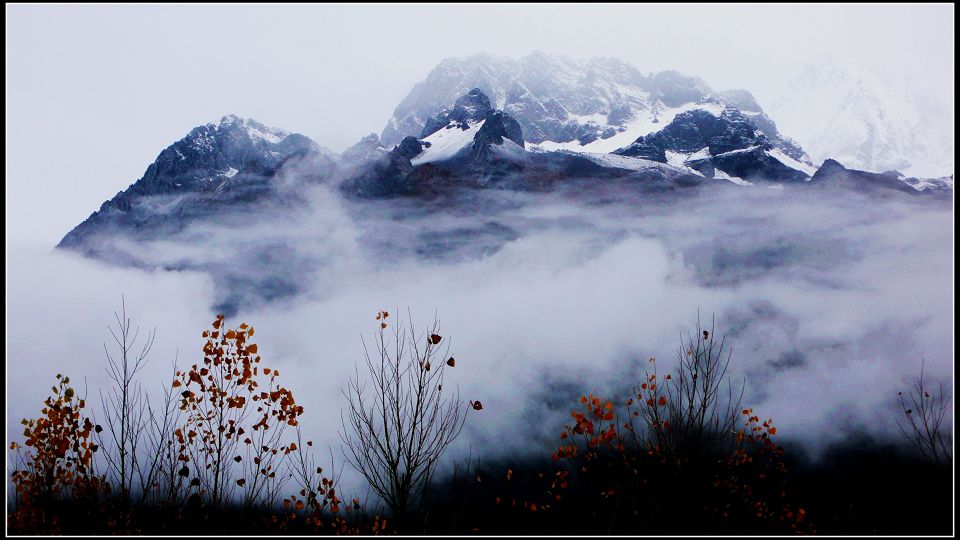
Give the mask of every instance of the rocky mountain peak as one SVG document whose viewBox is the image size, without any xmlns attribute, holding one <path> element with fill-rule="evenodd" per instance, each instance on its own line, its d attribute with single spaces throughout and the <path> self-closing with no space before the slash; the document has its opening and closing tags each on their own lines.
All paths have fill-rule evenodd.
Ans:
<svg viewBox="0 0 960 540">
<path fill-rule="evenodd" d="M 486 94 L 478 88 L 474 88 L 466 94 L 458 98 L 454 106 L 453 112 L 463 117 L 462 119 L 478 119 L 483 117 L 492 109 L 490 100 Z"/>
<path fill-rule="evenodd" d="M 487 95 L 480 88 L 474 88 L 457 99 L 452 108 L 442 110 L 435 116 L 428 120 L 420 134 L 420 139 L 425 138 L 439 130 L 446 127 L 452 123 L 456 124 L 459 129 L 466 130 L 471 124 L 481 121 L 494 110 Z"/>
</svg>

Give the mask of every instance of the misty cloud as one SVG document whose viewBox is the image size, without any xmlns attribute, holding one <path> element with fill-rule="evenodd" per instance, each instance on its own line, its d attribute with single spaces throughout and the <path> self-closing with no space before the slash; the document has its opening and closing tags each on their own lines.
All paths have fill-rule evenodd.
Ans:
<svg viewBox="0 0 960 540">
<path fill-rule="evenodd" d="M 895 437 L 895 397 L 924 361 L 930 377 L 950 382 L 952 363 L 952 202 L 913 198 L 878 198 L 794 189 L 707 190 L 687 196 L 659 197 L 621 186 L 587 191 L 580 186 L 541 193 L 467 189 L 442 200 L 352 201 L 323 186 L 316 186 L 299 207 L 264 209 L 255 217 L 196 224 L 162 241 L 111 239 L 111 245 L 157 270 L 112 267 L 67 253 L 14 245 L 8 277 L 8 426 L 36 411 L 55 373 L 64 372 L 96 389 L 104 384 L 102 343 L 109 339 L 105 327 L 124 292 L 136 322 L 159 331 L 146 379 L 159 391 L 174 357 L 188 365 L 199 357 L 200 335 L 218 309 L 230 304 L 237 312 L 230 320 L 254 324 L 265 363 L 277 367 L 307 411 L 303 424 L 320 447 L 339 444 L 341 389 L 361 357 L 360 337 L 373 331 L 377 309 L 386 308 L 423 330 L 436 313 L 458 363 L 451 375 L 466 399 L 482 399 L 485 410 L 471 415 L 457 450 L 491 458 L 548 449 L 581 393 L 623 398 L 653 355 L 670 370 L 683 333 L 715 316 L 717 332 L 732 350 L 731 379 L 746 382 L 745 403 L 775 420 L 785 439 L 801 438 L 813 453 L 857 430 L 888 439 Z"/>
</svg>

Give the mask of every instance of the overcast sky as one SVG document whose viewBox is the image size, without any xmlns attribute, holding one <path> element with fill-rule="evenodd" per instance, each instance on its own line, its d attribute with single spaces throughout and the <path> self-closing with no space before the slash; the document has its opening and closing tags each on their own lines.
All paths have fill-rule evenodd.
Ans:
<svg viewBox="0 0 960 540">
<path fill-rule="evenodd" d="M 746 87 L 762 102 L 769 102 L 803 66 L 827 54 L 841 54 L 858 62 L 881 64 L 953 102 L 953 5 L 629 6 L 615 4 L 598 6 L 414 5 L 51 6 L 19 5 L 6 6 L 6 182 L 8 241 L 54 243 L 107 199 L 137 179 L 161 150 L 197 126 L 231 112 L 306 135 L 338 152 L 369 132 L 380 132 L 399 100 L 442 59 L 485 51 L 517 58 L 536 50 L 576 57 L 617 56 L 644 72 L 673 69 L 702 77 L 714 88 Z"/>
</svg>

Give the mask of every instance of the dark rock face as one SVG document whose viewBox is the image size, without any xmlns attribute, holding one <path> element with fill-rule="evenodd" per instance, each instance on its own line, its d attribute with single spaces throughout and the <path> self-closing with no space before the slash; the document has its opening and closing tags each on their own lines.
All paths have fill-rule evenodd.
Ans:
<svg viewBox="0 0 960 540">
<path fill-rule="evenodd" d="M 830 185 L 849 188 L 865 192 L 874 192 L 880 190 L 894 190 L 914 195 L 921 193 L 904 182 L 897 172 L 873 173 L 845 168 L 842 164 L 832 159 L 826 159 L 810 181 L 817 185 Z"/>
<path fill-rule="evenodd" d="M 488 113 L 482 126 L 475 136 L 470 154 L 473 161 L 489 160 L 491 155 L 490 150 L 491 145 L 501 146 L 506 138 L 522 148 L 524 147 L 523 134 L 519 123 L 507 114 L 501 111 Z"/>
<path fill-rule="evenodd" d="M 421 139 L 427 137 L 438 130 L 446 127 L 452 122 L 456 123 L 460 129 L 467 129 L 469 123 L 478 122 L 494 111 L 486 94 L 478 88 L 474 89 L 457 99 L 452 109 L 444 109 L 428 120 L 420 135 Z"/>
<path fill-rule="evenodd" d="M 779 133 L 775 123 L 762 109 L 752 94 L 746 90 L 736 89 L 717 92 L 711 96 L 719 101 L 740 111 L 747 120 L 763 133 L 774 147 L 779 149 L 792 158 L 802 162 L 809 162 L 809 158 L 806 153 L 795 141 Z"/>
<path fill-rule="evenodd" d="M 358 172 L 345 180 L 341 186 L 342 191 L 364 197 L 379 198 L 414 194 L 415 187 L 410 181 L 409 177 L 414 169 L 408 157 L 404 157 L 399 146 L 392 151 L 382 154 L 375 159 L 365 162 L 362 167 L 358 167 Z"/>
<path fill-rule="evenodd" d="M 732 176 L 748 179 L 783 181 L 802 181 L 807 179 L 807 174 L 787 166 L 766 152 L 775 147 L 761 130 L 756 127 L 751 118 L 734 108 L 728 107 L 718 116 L 705 110 L 697 109 L 678 114 L 671 123 L 661 130 L 640 138 L 630 146 L 617 150 L 616 154 L 642 158 L 667 163 L 667 151 L 687 154 L 694 153 L 706 148 L 709 155 L 688 161 L 686 165 L 707 176 L 713 177 L 718 169 Z"/>
<path fill-rule="evenodd" d="M 729 152 L 710 157 L 710 161 L 715 168 L 719 169 L 732 176 L 759 181 L 796 182 L 802 182 L 810 179 L 805 173 L 789 167 L 765 152 L 769 147 L 758 146 L 746 150 Z"/>
<path fill-rule="evenodd" d="M 953 176 L 937 178 L 924 178 L 906 177 L 896 171 L 889 171 L 882 173 L 875 173 L 846 168 L 836 160 L 826 159 L 809 182 L 814 186 L 823 187 L 838 187 L 864 193 L 880 196 L 889 196 L 898 192 L 916 196 L 943 198 L 951 198 L 953 194 Z"/>
<path fill-rule="evenodd" d="M 615 152 L 622 155 L 633 155 L 636 150 L 657 156 L 657 161 L 666 162 L 664 151 L 669 150 L 679 152 L 695 152 L 707 146 L 711 155 L 719 154 L 765 143 L 765 138 L 757 134 L 755 128 L 736 109 L 727 109 L 719 117 L 707 111 L 697 109 L 677 115 L 671 123 L 662 130 L 640 138 L 633 145 Z"/>
<path fill-rule="evenodd" d="M 422 142 L 415 137 L 407 135 L 395 149 L 398 154 L 407 159 L 411 159 L 419 154 L 423 151 L 424 145 Z"/>
</svg>

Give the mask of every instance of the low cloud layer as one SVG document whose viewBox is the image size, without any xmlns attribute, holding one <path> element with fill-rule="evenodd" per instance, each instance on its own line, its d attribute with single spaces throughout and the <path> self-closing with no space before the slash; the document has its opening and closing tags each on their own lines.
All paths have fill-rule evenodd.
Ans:
<svg viewBox="0 0 960 540">
<path fill-rule="evenodd" d="M 320 447 L 339 444 L 341 389 L 362 357 L 361 337 L 375 330 L 374 314 L 383 307 L 424 330 L 436 313 L 458 363 L 449 375 L 466 399 L 481 399 L 485 410 L 471 413 L 458 450 L 489 458 L 516 451 L 550 452 L 559 428 L 582 392 L 622 398 L 653 356 L 670 369 L 683 332 L 715 317 L 716 329 L 733 349 L 732 378 L 746 381 L 745 403 L 775 420 L 783 438 L 800 437 L 813 452 L 858 430 L 895 438 L 896 395 L 925 363 L 928 376 L 952 383 L 953 209 L 949 201 L 867 198 L 851 192 L 833 193 L 758 188 L 706 191 L 698 195 L 658 199 L 621 189 L 589 194 L 580 189 L 524 194 L 497 190 L 469 191 L 441 201 L 348 202 L 322 186 L 312 191 L 304 208 L 222 226 L 198 225 L 162 242 L 116 243 L 148 263 L 200 269 L 176 271 L 117 268 L 42 246 L 8 245 L 8 427 L 36 412 L 59 371 L 86 382 L 92 394 L 105 383 L 103 343 L 110 340 L 106 327 L 123 294 L 136 323 L 159 331 L 144 378 L 156 392 L 169 380 L 170 361 L 189 365 L 201 358 L 201 332 L 213 319 L 213 309 L 233 290 L 240 310 L 230 321 L 252 323 L 265 365 L 277 367 L 306 410 L 304 426 Z M 272 277 L 297 284 L 296 292 L 266 302 L 256 291 Z M 254 279 L 222 280 L 223 272 Z"/>
</svg>

